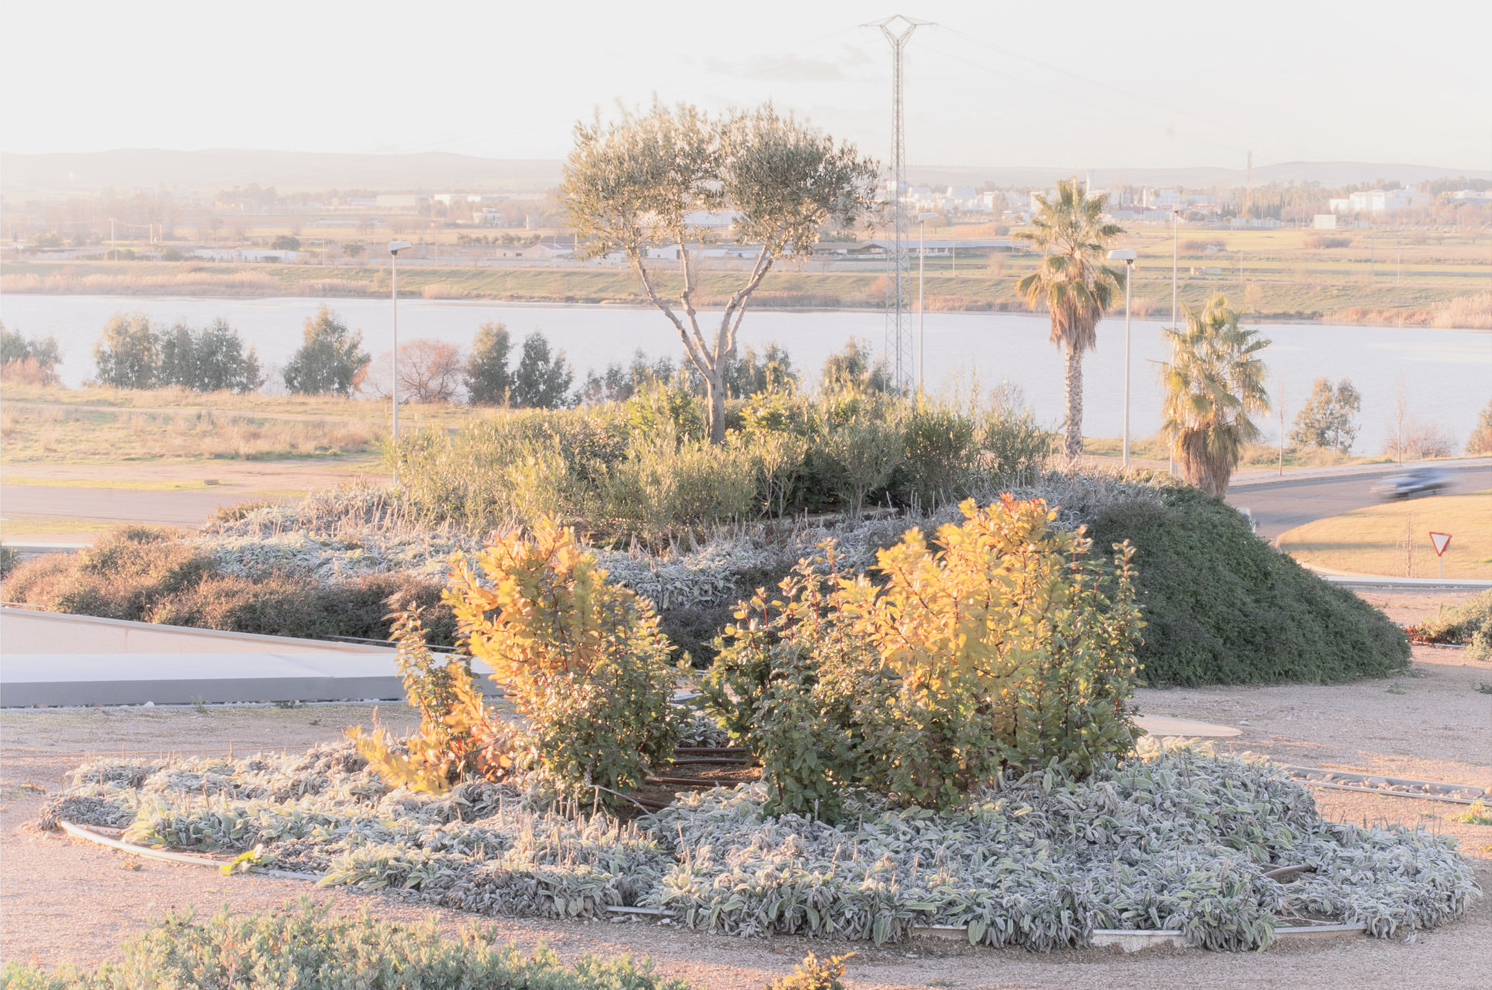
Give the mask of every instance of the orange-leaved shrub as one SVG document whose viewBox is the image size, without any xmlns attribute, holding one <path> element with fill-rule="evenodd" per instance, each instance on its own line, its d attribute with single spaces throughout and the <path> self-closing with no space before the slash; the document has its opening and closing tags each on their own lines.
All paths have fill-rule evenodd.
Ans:
<svg viewBox="0 0 1492 990">
<path fill-rule="evenodd" d="M 387 782 L 418 792 L 441 794 L 468 775 L 494 780 L 502 778 L 512 768 L 510 727 L 490 714 L 474 681 L 469 655 L 453 653 L 437 657 L 429 647 L 418 609 L 405 609 L 394 616 L 392 637 L 397 647 L 396 661 L 410 705 L 418 710 L 422 719 L 417 733 L 401 742 L 375 724 L 371 734 L 358 725 L 344 733 Z"/>
<path fill-rule="evenodd" d="M 538 519 L 529 537 L 516 534 L 498 541 L 473 558 L 457 555 L 445 595 L 471 655 L 493 667 L 492 680 L 504 684 L 525 724 L 514 759 L 541 772 L 563 794 L 584 798 L 609 800 L 641 784 L 650 767 L 671 757 L 678 733 L 679 717 L 670 704 L 676 670 L 669 661 L 669 646 L 649 601 L 614 583 L 577 541 L 574 531 L 546 517 Z"/>
<path fill-rule="evenodd" d="M 1041 501 L 1005 498 L 985 509 L 965 501 L 963 524 L 942 526 L 932 546 L 918 529 L 909 530 L 900 543 L 879 553 L 875 573 L 840 579 L 831 548 L 826 567 L 806 561 L 771 595 L 762 590 L 739 610 L 707 682 L 707 695 L 730 727 L 762 760 L 770 810 L 832 819 L 839 814 L 846 788 L 862 786 L 899 804 L 948 809 L 1010 768 L 1057 767 L 1077 777 L 1132 748 L 1137 732 L 1125 703 L 1138 678 L 1134 652 L 1141 623 L 1134 598 L 1128 544 L 1116 546 L 1111 568 L 1089 556 L 1090 540 L 1051 527 L 1055 514 Z"/>
</svg>

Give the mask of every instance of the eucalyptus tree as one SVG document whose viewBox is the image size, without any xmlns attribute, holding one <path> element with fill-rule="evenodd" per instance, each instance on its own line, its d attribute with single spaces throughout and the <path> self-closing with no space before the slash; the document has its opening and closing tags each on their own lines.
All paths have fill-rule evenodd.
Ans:
<svg viewBox="0 0 1492 990">
<path fill-rule="evenodd" d="M 1096 325 L 1121 284 L 1122 273 L 1101 264 L 1109 244 L 1125 231 L 1102 217 L 1107 196 L 1090 197 L 1076 179 L 1060 181 L 1054 198 L 1035 196 L 1039 209 L 1028 229 L 1015 235 L 1041 251 L 1044 257 L 1036 270 L 1020 280 L 1016 290 L 1032 305 L 1044 304 L 1050 315 L 1050 341 L 1064 350 L 1066 364 L 1064 382 L 1066 409 L 1064 453 L 1071 458 L 1082 454 L 1082 356 L 1096 344 Z"/>
<path fill-rule="evenodd" d="M 825 226 L 853 227 L 868 219 L 874 209 L 878 166 L 855 149 L 776 112 L 770 104 L 717 117 L 684 103 L 672 108 L 656 103 L 645 115 L 626 112 L 614 123 L 577 124 L 574 147 L 564 167 L 561 195 L 586 257 L 620 252 L 637 272 L 647 299 L 665 315 L 681 337 L 688 359 L 704 380 L 710 410 L 710 436 L 713 443 L 724 442 L 726 385 L 723 377 L 735 353 L 738 330 L 750 298 L 777 261 L 807 258 Z M 697 252 L 711 232 L 701 221 L 729 214 L 732 238 L 758 247 L 752 267 L 727 299 L 711 336 L 701 325 Z M 666 300 L 658 271 L 675 258 L 682 279 L 676 302 Z"/>
<path fill-rule="evenodd" d="M 1269 411 L 1270 405 L 1264 384 L 1267 369 L 1257 354 L 1271 342 L 1239 324 L 1240 312 L 1228 308 L 1226 296 L 1216 295 L 1200 314 L 1185 310 L 1185 326 L 1162 328 L 1173 358 L 1159 370 L 1163 391 L 1163 431 L 1169 438 L 1172 452 L 1187 481 L 1215 495 L 1222 496 L 1247 444 L 1259 438 L 1259 428 L 1248 416 Z"/>
</svg>

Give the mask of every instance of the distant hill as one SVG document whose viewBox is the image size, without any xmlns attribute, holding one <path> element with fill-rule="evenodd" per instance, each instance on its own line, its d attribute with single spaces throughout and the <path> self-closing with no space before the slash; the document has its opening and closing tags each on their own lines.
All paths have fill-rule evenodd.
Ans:
<svg viewBox="0 0 1492 990">
<path fill-rule="evenodd" d="M 254 183 L 283 192 L 340 188 L 395 190 L 541 191 L 559 184 L 561 163 L 557 160 L 506 160 L 445 153 L 401 155 L 344 154 L 222 149 L 191 151 L 121 149 L 103 152 L 40 154 L 0 153 L 0 190 L 7 194 L 95 193 L 106 187 L 207 193 Z"/>
<path fill-rule="evenodd" d="M 553 188 L 561 179 L 561 161 L 548 159 L 493 159 L 446 153 L 403 155 L 344 154 L 222 149 L 187 151 L 121 149 L 103 152 L 40 154 L 0 153 L 0 191 L 7 195 L 94 194 L 107 187 L 123 190 L 148 189 L 207 194 L 253 183 L 283 192 L 343 188 L 385 190 L 532 192 Z M 1049 186 L 1071 174 L 1089 175 L 1097 188 L 1126 185 L 1205 187 L 1244 185 L 1243 169 L 1209 168 L 1144 169 L 1017 167 L 953 167 L 915 166 L 908 169 L 909 180 L 918 184 L 980 185 L 989 180 L 1000 186 Z M 1255 186 L 1275 182 L 1315 182 L 1329 186 L 1389 180 L 1411 185 L 1424 180 L 1464 175 L 1492 180 L 1492 171 L 1460 170 L 1416 165 L 1339 162 L 1298 162 L 1259 166 L 1254 171 Z"/>
<path fill-rule="evenodd" d="M 908 181 L 917 184 L 979 185 L 988 180 L 999 186 L 1053 186 L 1058 180 L 1075 175 L 1090 177 L 1095 189 L 1126 185 L 1187 188 L 1240 187 L 1246 183 L 1246 170 L 1211 167 L 1181 168 L 1109 168 L 967 167 L 948 168 L 909 166 Z M 1438 168 L 1432 166 L 1347 162 L 1291 162 L 1256 167 L 1253 171 L 1254 186 L 1314 182 L 1329 187 L 1394 180 L 1409 187 L 1421 181 L 1462 176 L 1492 180 L 1492 171 Z"/>
</svg>

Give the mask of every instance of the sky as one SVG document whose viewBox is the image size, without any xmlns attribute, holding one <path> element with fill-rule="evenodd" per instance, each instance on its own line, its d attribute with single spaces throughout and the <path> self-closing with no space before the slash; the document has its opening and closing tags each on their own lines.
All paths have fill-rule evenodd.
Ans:
<svg viewBox="0 0 1492 990">
<path fill-rule="evenodd" d="M 7 0 L 0 9 L 0 151 L 28 153 L 144 148 L 234 148 L 367 153 L 452 152 L 498 158 L 563 158 L 576 121 L 661 99 L 720 110 L 769 100 L 879 158 L 890 158 L 891 47 L 873 23 L 897 13 L 924 21 L 907 43 L 904 69 L 907 159 L 914 166 L 1046 166 L 1077 169 L 1217 166 L 1241 169 L 1250 150 L 1255 166 L 1290 161 L 1353 161 L 1492 170 L 1492 3 L 1255 2 L 1009 2 L 796 0 L 741 3 L 647 0 L 508 2 L 342 0 Z"/>
</svg>

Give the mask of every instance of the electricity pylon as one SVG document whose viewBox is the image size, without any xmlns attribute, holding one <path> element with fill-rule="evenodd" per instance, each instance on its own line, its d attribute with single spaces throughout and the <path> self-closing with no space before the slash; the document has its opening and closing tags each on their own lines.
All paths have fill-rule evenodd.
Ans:
<svg viewBox="0 0 1492 990">
<path fill-rule="evenodd" d="M 904 394 L 910 390 L 915 374 L 913 363 L 914 343 L 907 288 L 909 265 L 907 245 L 908 215 L 905 202 L 906 188 L 906 163 L 903 100 L 903 52 L 915 29 L 920 26 L 931 26 L 932 22 L 916 20 L 898 14 L 879 22 L 863 25 L 878 27 L 891 45 L 893 56 L 893 87 L 892 118 L 893 148 L 889 195 L 890 211 L 886 310 L 885 353 L 898 391 Z"/>
</svg>

